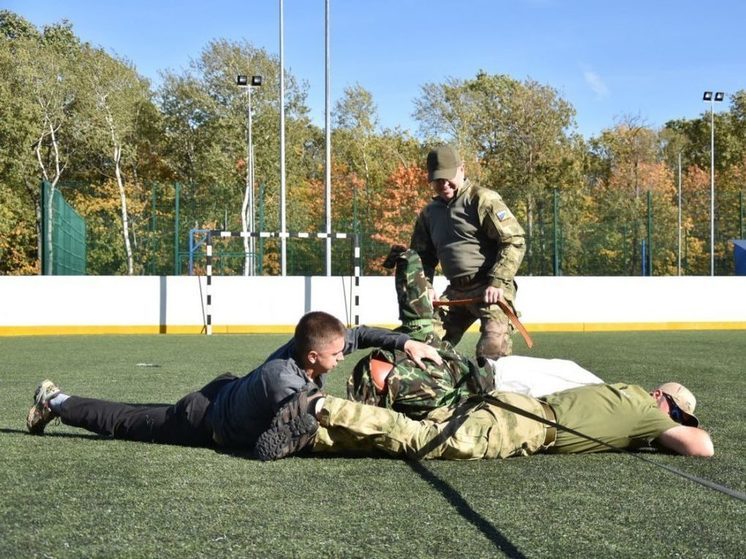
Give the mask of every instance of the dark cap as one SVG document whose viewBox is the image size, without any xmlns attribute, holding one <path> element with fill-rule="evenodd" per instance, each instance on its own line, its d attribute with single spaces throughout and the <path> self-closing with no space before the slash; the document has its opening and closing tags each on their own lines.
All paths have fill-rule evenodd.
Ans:
<svg viewBox="0 0 746 559">
<path fill-rule="evenodd" d="M 445 144 L 437 147 L 430 151 L 427 158 L 428 183 L 438 179 L 444 179 L 451 180 L 456 176 L 458 168 L 462 165 L 462 161 L 456 149 L 449 145 Z"/>
</svg>

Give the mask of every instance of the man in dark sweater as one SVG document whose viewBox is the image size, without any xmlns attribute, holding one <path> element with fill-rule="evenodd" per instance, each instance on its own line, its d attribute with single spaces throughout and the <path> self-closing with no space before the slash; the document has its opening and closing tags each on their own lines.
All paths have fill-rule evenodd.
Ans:
<svg viewBox="0 0 746 559">
<path fill-rule="evenodd" d="M 251 451 L 257 438 L 267 427 L 279 408 L 299 391 L 312 385 L 323 388 L 325 374 L 332 370 L 348 354 L 358 349 L 373 347 L 403 350 L 417 363 L 424 365 L 423 358 L 442 362 L 436 350 L 426 344 L 410 339 L 408 335 L 364 326 L 348 330 L 336 317 L 316 310 L 303 316 L 296 327 L 294 337 L 276 351 L 259 367 L 242 378 L 224 373 L 199 390 L 186 395 L 173 405 L 153 404 L 130 404 L 66 395 L 50 380 L 43 381 L 36 389 L 34 403 L 27 417 L 27 427 L 31 434 L 43 434 L 45 426 L 57 416 L 66 424 L 118 439 L 192 446 L 217 446 Z"/>
</svg>

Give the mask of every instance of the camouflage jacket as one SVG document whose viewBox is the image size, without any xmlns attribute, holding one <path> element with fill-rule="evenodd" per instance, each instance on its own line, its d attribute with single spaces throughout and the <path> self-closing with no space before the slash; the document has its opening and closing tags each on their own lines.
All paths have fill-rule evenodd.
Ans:
<svg viewBox="0 0 746 559">
<path fill-rule="evenodd" d="M 485 277 L 496 287 L 512 286 L 513 281 L 525 253 L 525 232 L 499 194 L 495 191 L 475 185 L 467 181 L 459 190 L 455 198 L 448 203 L 437 196 L 423 209 L 416 221 L 410 245 L 421 257 L 426 277 L 432 282 L 436 266 L 440 262 L 444 275 L 450 280 L 464 276 Z"/>
<path fill-rule="evenodd" d="M 448 342 L 437 341 L 433 343 L 443 359 L 443 366 L 426 360 L 427 369 L 423 370 L 410 360 L 404 352 L 398 350 L 392 351 L 377 349 L 357 363 L 347 384 L 347 394 L 349 399 L 398 411 L 414 419 L 423 419 L 432 409 L 456 404 L 469 396 L 494 389 L 494 378 L 492 374 L 479 368 L 475 362 L 457 353 Z M 370 371 L 370 364 L 373 357 L 392 364 L 393 368 L 387 379 L 385 392 L 379 393 L 373 383 Z"/>
</svg>

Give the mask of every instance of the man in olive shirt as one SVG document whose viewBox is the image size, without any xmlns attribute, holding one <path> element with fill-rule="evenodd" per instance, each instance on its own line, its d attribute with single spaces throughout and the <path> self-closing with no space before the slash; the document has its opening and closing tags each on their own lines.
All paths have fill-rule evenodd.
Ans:
<svg viewBox="0 0 746 559">
<path fill-rule="evenodd" d="M 524 230 L 496 191 L 471 184 L 464 176 L 464 165 L 457 151 L 451 145 L 442 145 L 429 152 L 427 160 L 428 178 L 434 193 L 433 199 L 418 216 L 409 246 L 421 256 L 427 278 L 431 286 L 437 264 L 450 282 L 441 298 L 450 300 L 480 297 L 485 304 L 453 307 L 443 317 L 444 340 L 456 345 L 470 326 L 479 318 L 481 335 L 476 348 L 476 356 L 495 359 L 511 353 L 513 327 L 497 303 L 502 297 L 512 308 L 516 293 L 515 276 L 525 253 Z"/>
<path fill-rule="evenodd" d="M 558 430 L 554 444 L 544 451 L 551 453 L 584 453 L 626 448 L 633 449 L 649 446 L 654 440 L 667 447 L 660 439 L 668 430 L 683 426 L 698 427 L 698 419 L 691 413 L 687 414 L 684 409 L 693 412 L 696 402 L 691 392 L 680 384 L 668 383 L 660 386 L 650 393 L 639 386 L 620 383 L 591 385 L 552 394 L 542 398 L 551 408 L 555 414 L 558 422 L 606 444 L 582 437 L 570 431 Z"/>
</svg>

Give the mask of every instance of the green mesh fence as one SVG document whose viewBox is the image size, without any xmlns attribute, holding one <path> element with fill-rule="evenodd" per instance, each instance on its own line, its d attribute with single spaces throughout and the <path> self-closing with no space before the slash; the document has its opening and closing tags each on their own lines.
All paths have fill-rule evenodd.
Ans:
<svg viewBox="0 0 746 559">
<path fill-rule="evenodd" d="M 529 226 L 524 223 L 527 251 L 518 275 L 623 276 L 710 275 L 710 230 L 709 211 L 690 209 L 690 202 L 685 199 L 681 227 L 678 223 L 675 200 L 656 198 L 648 192 L 640 201 L 635 210 L 615 218 L 589 219 L 583 223 L 573 219 L 563 206 L 561 196 L 555 194 L 553 200 L 545 204 L 544 211 Z M 743 190 L 719 193 L 715 210 L 714 245 L 714 275 L 734 275 L 734 248 L 733 239 L 746 238 L 746 210 Z"/>
<path fill-rule="evenodd" d="M 44 275 L 86 275 L 86 222 L 64 199 L 59 190 L 53 190 L 50 184 L 44 180 L 42 188 L 42 268 Z"/>
</svg>

